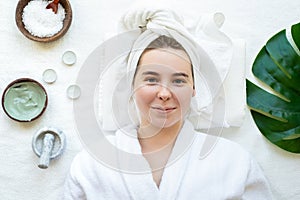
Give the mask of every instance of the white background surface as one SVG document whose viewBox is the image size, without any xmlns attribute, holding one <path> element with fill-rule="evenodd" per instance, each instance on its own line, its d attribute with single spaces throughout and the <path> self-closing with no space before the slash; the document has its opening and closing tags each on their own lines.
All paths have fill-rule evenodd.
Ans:
<svg viewBox="0 0 300 200">
<path fill-rule="evenodd" d="M 8 83 L 18 78 L 25 77 L 34 78 L 45 86 L 49 96 L 49 104 L 47 110 L 41 118 L 31 123 L 20 123 L 13 121 L 6 116 L 1 107 L 0 112 L 0 200 L 7 200 L 23 199 L 28 200 L 52 200 L 61 199 L 64 179 L 74 156 L 81 148 L 73 119 L 72 101 L 66 97 L 66 90 L 68 86 L 74 83 L 78 72 L 85 59 L 102 41 L 115 33 L 118 19 L 134 1 L 124 0 L 111 0 L 107 1 L 99 0 L 89 0 L 83 1 L 71 0 L 73 11 L 73 22 L 67 34 L 60 40 L 47 44 L 43 44 L 31 41 L 23 36 L 17 28 L 14 17 L 17 0 L 0 1 L 0 88 L 1 96 Z M 268 39 L 276 33 L 285 28 L 300 21 L 300 1 L 280 0 L 212 0 L 208 1 L 180 0 L 171 2 L 170 7 L 178 10 L 184 14 L 196 17 L 202 13 L 223 12 L 226 18 L 222 29 L 225 33 L 234 38 L 243 38 L 246 42 L 246 71 L 247 77 L 253 79 L 250 70 L 256 55 Z M 226 130 L 223 136 L 239 143 L 252 153 L 263 169 L 273 191 L 274 199 L 281 200 L 295 200 L 300 199 L 300 155 L 289 153 L 276 147 L 268 141 L 260 134 L 247 110 L 245 121 L 242 127 Z M 31 140 L 34 133 L 40 128 L 46 126 L 53 126 L 62 130 L 67 135 L 67 147 L 62 157 L 51 162 L 48 169 L 42 170 L 37 167 L 38 160 L 31 148 Z M 57 81 L 51 85 L 44 83 L 42 79 L 42 72 L 48 68 L 56 69 L 58 77 Z M 72 66 L 66 66 L 61 61 L 62 53 L 67 50 L 73 50 L 77 55 L 77 63 Z"/>
</svg>

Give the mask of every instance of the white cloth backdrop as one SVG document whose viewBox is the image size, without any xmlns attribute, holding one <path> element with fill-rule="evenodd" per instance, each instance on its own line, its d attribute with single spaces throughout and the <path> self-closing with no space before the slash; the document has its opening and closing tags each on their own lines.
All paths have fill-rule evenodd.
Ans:
<svg viewBox="0 0 300 200">
<path fill-rule="evenodd" d="M 1 96 L 7 84 L 15 79 L 23 77 L 30 77 L 39 81 L 45 86 L 49 96 L 49 105 L 43 116 L 35 122 L 29 123 L 18 123 L 11 120 L 6 116 L 1 107 L 0 112 L 0 199 L 7 200 L 25 199 L 36 200 L 50 200 L 61 199 L 64 179 L 68 171 L 69 166 L 75 154 L 82 148 L 76 132 L 75 124 L 73 118 L 72 101 L 66 97 L 66 88 L 74 83 L 81 66 L 90 53 L 104 40 L 110 37 L 117 29 L 117 21 L 120 17 L 134 1 L 125 0 L 119 1 L 90 0 L 86 1 L 70 0 L 73 10 L 73 22 L 67 34 L 60 40 L 47 44 L 41 44 L 29 40 L 20 33 L 16 26 L 14 17 L 17 0 L 0 1 L 0 88 Z M 170 7 L 178 10 L 185 15 L 195 17 L 202 13 L 209 13 L 222 12 L 226 18 L 222 31 L 234 38 L 243 38 L 246 42 L 246 76 L 252 80 L 251 66 L 258 52 L 268 39 L 276 33 L 292 24 L 299 23 L 300 15 L 298 9 L 300 5 L 300 1 L 278 0 L 226 0 L 197 1 L 191 0 L 181 1 L 171 1 Z M 260 134 L 247 109 L 245 121 L 241 127 L 227 129 L 222 136 L 230 139 L 239 143 L 252 153 L 261 166 L 272 188 L 276 200 L 295 200 L 300 199 L 300 155 L 292 154 L 279 149 L 268 141 Z M 67 147 L 62 157 L 51 162 L 48 169 L 42 170 L 37 167 L 38 160 L 31 148 L 32 135 L 40 128 L 45 126 L 53 126 L 62 130 L 67 135 Z M 62 53 L 67 50 L 73 50 L 77 55 L 77 63 L 72 66 L 66 66 L 61 61 Z M 42 72 L 48 68 L 55 69 L 58 75 L 57 81 L 51 85 L 44 83 L 42 79 Z"/>
</svg>

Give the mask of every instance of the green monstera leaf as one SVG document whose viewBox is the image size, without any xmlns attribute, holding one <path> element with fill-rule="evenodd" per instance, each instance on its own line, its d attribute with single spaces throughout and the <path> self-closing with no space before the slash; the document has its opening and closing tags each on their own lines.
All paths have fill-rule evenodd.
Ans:
<svg viewBox="0 0 300 200">
<path fill-rule="evenodd" d="M 251 111 L 252 116 L 261 133 L 270 141 L 281 148 L 294 153 L 300 153 L 300 58 L 299 54 L 300 44 L 300 23 L 292 26 L 290 32 L 291 37 L 287 37 L 287 31 L 283 30 L 272 37 L 261 50 L 255 60 L 252 69 L 253 74 L 262 82 L 264 86 L 268 88 L 269 92 L 254 84 L 248 80 L 246 80 L 247 92 L 247 103 Z"/>
</svg>

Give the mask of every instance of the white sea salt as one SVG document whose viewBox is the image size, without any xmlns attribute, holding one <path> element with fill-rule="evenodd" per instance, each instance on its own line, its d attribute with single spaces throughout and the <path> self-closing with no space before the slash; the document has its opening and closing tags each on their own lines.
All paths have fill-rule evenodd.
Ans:
<svg viewBox="0 0 300 200">
<path fill-rule="evenodd" d="M 65 17 L 65 11 L 61 4 L 58 4 L 58 10 L 56 15 L 52 10 L 53 9 L 46 9 L 46 7 L 50 2 L 51 1 L 39 0 L 32 0 L 24 7 L 22 16 L 22 20 L 24 24 L 26 29 L 34 36 L 41 37 L 41 38 L 46 37 L 50 37 L 54 35 L 60 31 L 62 29 L 63 25 L 63 21 Z"/>
</svg>

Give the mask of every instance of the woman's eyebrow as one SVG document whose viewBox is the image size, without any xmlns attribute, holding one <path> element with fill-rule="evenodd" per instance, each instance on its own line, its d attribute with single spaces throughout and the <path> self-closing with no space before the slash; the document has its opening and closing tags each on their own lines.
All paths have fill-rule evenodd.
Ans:
<svg viewBox="0 0 300 200">
<path fill-rule="evenodd" d="M 182 76 L 188 78 L 189 77 L 188 74 L 181 72 L 177 73 L 175 73 L 171 76 L 176 76 L 174 77 L 178 76 Z"/>
<path fill-rule="evenodd" d="M 159 73 L 152 71 L 145 71 L 147 72 L 143 72 L 142 75 L 152 75 L 159 76 Z"/>
</svg>

